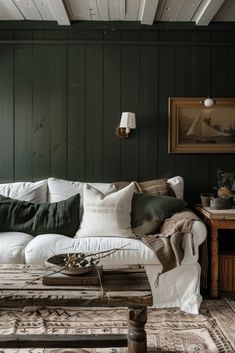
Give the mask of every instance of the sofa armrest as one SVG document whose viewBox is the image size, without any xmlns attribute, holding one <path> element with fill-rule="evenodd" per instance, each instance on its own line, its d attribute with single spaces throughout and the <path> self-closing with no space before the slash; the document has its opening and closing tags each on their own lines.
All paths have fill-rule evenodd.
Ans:
<svg viewBox="0 0 235 353">
<path fill-rule="evenodd" d="M 184 251 L 184 257 L 182 261 L 182 264 L 186 264 L 198 262 L 199 256 L 199 246 L 205 241 L 207 234 L 207 230 L 205 224 L 200 220 L 194 220 L 193 223 L 191 230 L 191 233 L 189 233 L 185 234 L 183 243 Z"/>
</svg>

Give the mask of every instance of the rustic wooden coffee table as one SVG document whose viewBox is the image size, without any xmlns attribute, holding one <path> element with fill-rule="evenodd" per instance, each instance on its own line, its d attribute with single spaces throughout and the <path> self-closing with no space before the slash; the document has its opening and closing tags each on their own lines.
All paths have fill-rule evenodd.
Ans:
<svg viewBox="0 0 235 353">
<path fill-rule="evenodd" d="M 5 308 L 19 308 L 39 306 L 42 307 L 50 306 L 77 307 L 128 307 L 129 311 L 128 330 L 128 334 L 75 335 L 38 334 L 30 335 L 0 335 L 0 348 L 88 348 L 123 347 L 128 346 L 128 353 L 147 353 L 146 333 L 144 328 L 147 320 L 147 306 L 152 306 L 152 295 L 147 276 L 144 270 L 123 269 L 117 270 L 104 270 L 102 277 L 102 284 L 104 291 L 102 295 L 100 286 L 91 285 L 81 286 L 47 286 L 42 284 L 42 278 L 46 272 L 46 266 L 18 265 L 0 265 L 0 307 Z"/>
</svg>

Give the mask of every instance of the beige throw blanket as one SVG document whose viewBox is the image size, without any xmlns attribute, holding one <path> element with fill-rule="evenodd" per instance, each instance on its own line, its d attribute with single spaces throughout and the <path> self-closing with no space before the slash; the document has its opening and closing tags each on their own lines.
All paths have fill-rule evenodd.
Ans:
<svg viewBox="0 0 235 353">
<path fill-rule="evenodd" d="M 194 220 L 199 220 L 196 214 L 189 210 L 183 210 L 183 211 L 176 213 L 171 217 L 165 220 L 161 228 L 159 234 L 149 235 L 142 236 L 141 239 L 146 245 L 154 251 L 159 260 L 162 265 L 162 270 L 161 274 L 170 270 L 180 265 L 184 255 L 183 242 L 183 238 L 185 234 L 191 232 L 192 225 Z M 194 243 L 192 244 L 193 253 L 195 250 Z M 159 275 L 156 281 L 157 286 Z M 193 236 L 191 241 L 193 242 Z M 205 271 L 203 268 L 203 272 Z"/>
</svg>

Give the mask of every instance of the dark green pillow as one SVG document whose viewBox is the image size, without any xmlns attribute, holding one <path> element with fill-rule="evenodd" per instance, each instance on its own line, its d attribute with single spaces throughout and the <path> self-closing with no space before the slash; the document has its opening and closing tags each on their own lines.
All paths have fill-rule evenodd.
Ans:
<svg viewBox="0 0 235 353">
<path fill-rule="evenodd" d="M 36 235 L 47 233 L 53 233 L 66 235 L 71 237 L 74 236 L 79 227 L 79 214 L 80 194 L 76 194 L 68 199 L 63 201 L 52 203 L 44 203 L 38 204 L 21 201 L 5 197 L 0 194 L 0 231 L 2 232 L 13 231 L 24 232 L 35 236 Z"/>
<path fill-rule="evenodd" d="M 149 234 L 155 234 L 160 227 L 164 219 L 168 218 L 177 212 L 181 210 L 186 206 L 186 201 L 172 197 L 166 196 L 155 196 L 150 194 L 142 193 L 134 193 L 132 201 L 131 222 L 132 229 L 134 233 L 138 236 Z"/>
</svg>

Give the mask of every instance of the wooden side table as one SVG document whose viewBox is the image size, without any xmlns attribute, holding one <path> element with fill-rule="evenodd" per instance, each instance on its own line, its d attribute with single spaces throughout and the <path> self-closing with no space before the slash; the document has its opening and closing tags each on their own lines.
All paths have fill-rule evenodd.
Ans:
<svg viewBox="0 0 235 353">
<path fill-rule="evenodd" d="M 210 229 L 211 245 L 210 244 L 211 266 L 211 275 L 210 290 L 210 294 L 212 298 L 218 298 L 218 286 L 219 264 L 219 256 L 218 233 L 218 229 L 235 229 L 235 207 L 227 210 L 213 210 L 209 207 L 202 207 L 202 205 L 196 205 L 195 208 L 199 216 L 209 225 Z"/>
</svg>

